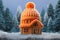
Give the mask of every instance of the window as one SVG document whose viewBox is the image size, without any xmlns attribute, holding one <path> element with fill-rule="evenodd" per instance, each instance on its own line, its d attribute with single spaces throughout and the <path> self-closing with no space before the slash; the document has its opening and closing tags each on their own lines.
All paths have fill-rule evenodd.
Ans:
<svg viewBox="0 0 60 40">
<path fill-rule="evenodd" d="M 30 20 L 27 22 L 30 23 Z"/>
<path fill-rule="evenodd" d="M 33 24 L 35 25 L 33 26 L 37 26 L 37 22 Z"/>
<path fill-rule="evenodd" d="M 28 20 L 26 20 L 26 23 L 28 23 Z"/>
<path fill-rule="evenodd" d="M 26 20 L 26 23 L 30 23 L 30 20 Z"/>
<path fill-rule="evenodd" d="M 26 28 L 24 28 L 24 32 L 28 32 L 28 29 Z"/>
</svg>

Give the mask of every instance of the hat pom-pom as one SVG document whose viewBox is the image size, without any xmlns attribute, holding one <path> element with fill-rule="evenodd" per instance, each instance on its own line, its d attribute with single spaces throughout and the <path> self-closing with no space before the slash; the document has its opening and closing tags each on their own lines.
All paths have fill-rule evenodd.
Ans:
<svg viewBox="0 0 60 40">
<path fill-rule="evenodd" d="M 32 2 L 28 2 L 26 5 L 26 8 L 34 8 L 35 6 L 36 5 Z"/>
</svg>

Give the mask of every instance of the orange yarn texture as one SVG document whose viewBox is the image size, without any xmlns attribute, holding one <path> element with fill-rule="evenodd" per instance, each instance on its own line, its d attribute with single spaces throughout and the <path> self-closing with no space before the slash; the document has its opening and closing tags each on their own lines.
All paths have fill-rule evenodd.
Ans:
<svg viewBox="0 0 60 40">
<path fill-rule="evenodd" d="M 35 9 L 35 4 L 33 2 L 29 2 L 26 4 L 26 7 L 22 13 L 21 15 L 21 19 L 20 19 L 20 25 L 19 25 L 19 28 L 23 29 L 21 30 L 23 35 L 25 32 L 23 31 L 24 30 L 24 28 L 27 28 L 28 29 L 28 28 L 32 28 L 32 27 L 35 28 L 34 25 L 35 25 L 35 23 L 37 24 L 36 28 L 41 29 L 43 28 L 43 25 L 41 21 L 41 16 L 40 16 L 40 13 Z M 30 32 L 27 32 L 27 33 L 30 33 Z M 30 29 L 29 29 L 30 30 Z M 31 31 L 32 31 L 32 30 Z M 38 33 L 39 33 L 39 32 Z"/>
<path fill-rule="evenodd" d="M 26 8 L 34 8 L 35 6 L 33 2 L 30 2 L 26 4 Z"/>
<path fill-rule="evenodd" d="M 41 20 L 39 12 L 34 8 L 35 4 L 33 2 L 29 2 L 26 4 L 26 7 L 25 10 L 22 12 L 22 14 L 21 14 L 21 19 L 20 19 L 21 21 L 20 21 L 20 27 L 29 27 L 29 25 L 32 25 L 33 24 L 33 22 L 37 21 L 37 19 L 41 28 L 43 26 L 42 23 L 40 22 Z M 26 21 L 28 21 L 27 23 Z M 29 9 L 29 8 L 31 8 Z M 34 21 L 34 20 L 36 20 Z M 29 21 L 31 21 L 29 22 Z M 34 8 L 34 9 L 33 9 Z"/>
</svg>

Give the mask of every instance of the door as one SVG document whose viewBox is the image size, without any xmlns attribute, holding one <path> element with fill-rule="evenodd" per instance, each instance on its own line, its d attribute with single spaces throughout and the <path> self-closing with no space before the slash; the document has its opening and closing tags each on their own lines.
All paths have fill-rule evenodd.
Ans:
<svg viewBox="0 0 60 40">
<path fill-rule="evenodd" d="M 36 28 L 34 28 L 34 34 L 38 34 L 38 29 Z"/>
<path fill-rule="evenodd" d="M 37 29 L 34 29 L 34 34 L 37 34 Z"/>
<path fill-rule="evenodd" d="M 38 34 L 38 24 L 39 23 L 35 22 L 32 27 L 33 31 L 32 33 L 34 34 Z"/>
</svg>

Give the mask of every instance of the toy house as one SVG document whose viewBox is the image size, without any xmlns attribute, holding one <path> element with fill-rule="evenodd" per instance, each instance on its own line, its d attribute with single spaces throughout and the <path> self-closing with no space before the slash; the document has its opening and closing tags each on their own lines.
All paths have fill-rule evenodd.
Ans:
<svg viewBox="0 0 60 40">
<path fill-rule="evenodd" d="M 41 21 L 40 13 L 35 9 L 35 4 L 32 2 L 28 2 L 26 5 L 25 9 L 24 10 L 21 15 L 20 23 L 19 28 L 21 29 L 20 32 L 21 30 L 21 34 L 41 34 L 42 32 L 43 25 Z"/>
</svg>

